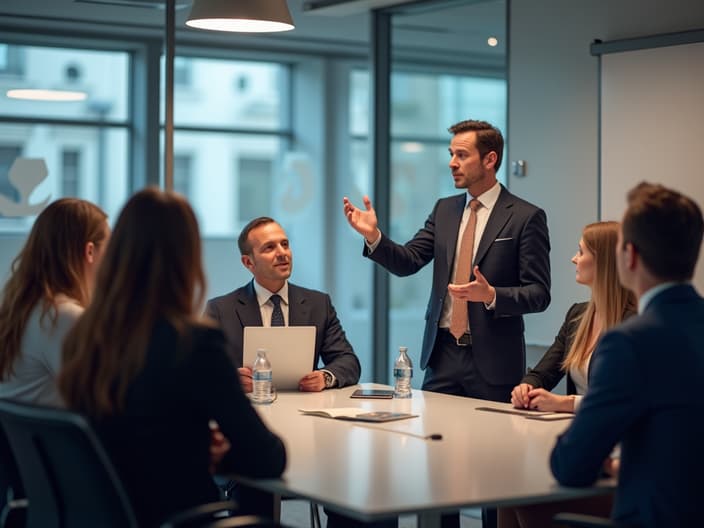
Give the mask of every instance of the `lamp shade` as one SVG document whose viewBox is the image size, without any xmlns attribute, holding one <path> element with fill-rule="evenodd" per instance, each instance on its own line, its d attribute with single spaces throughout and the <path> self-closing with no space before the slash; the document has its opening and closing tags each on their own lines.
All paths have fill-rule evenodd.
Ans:
<svg viewBox="0 0 704 528">
<path fill-rule="evenodd" d="M 293 22 L 285 0 L 194 0 L 190 14 L 186 22 L 187 26 L 201 29 L 234 32 L 272 32 L 287 31 L 294 28 Z"/>
</svg>

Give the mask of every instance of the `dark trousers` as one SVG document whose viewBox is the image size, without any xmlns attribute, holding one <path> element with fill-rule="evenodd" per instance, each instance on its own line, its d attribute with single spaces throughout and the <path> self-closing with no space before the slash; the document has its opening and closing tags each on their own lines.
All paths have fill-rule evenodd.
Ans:
<svg viewBox="0 0 704 528">
<path fill-rule="evenodd" d="M 422 389 L 429 391 L 501 402 L 509 402 L 511 392 L 515 384 L 503 385 L 490 384 L 481 374 L 476 364 L 472 346 L 458 346 L 454 337 L 445 329 L 440 328 L 438 332 L 431 357 L 425 373 Z"/>
<path fill-rule="evenodd" d="M 494 385 L 487 382 L 481 374 L 477 367 L 473 352 L 472 346 L 458 346 L 455 339 L 446 329 L 439 329 L 430 361 L 426 370 L 422 388 L 429 391 L 501 402 L 509 402 L 512 389 L 514 385 Z M 482 528 L 497 528 L 497 513 L 495 508 L 482 508 Z M 460 524 L 459 514 L 444 514 L 442 518 L 442 528 L 459 528 Z"/>
</svg>

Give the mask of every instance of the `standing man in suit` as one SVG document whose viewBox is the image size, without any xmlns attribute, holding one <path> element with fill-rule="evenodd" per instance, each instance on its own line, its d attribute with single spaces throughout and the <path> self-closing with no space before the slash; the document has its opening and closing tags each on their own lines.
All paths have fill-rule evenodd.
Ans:
<svg viewBox="0 0 704 528">
<path fill-rule="evenodd" d="M 704 301 L 691 284 L 702 241 L 704 222 L 700 208 L 688 197 L 659 185 L 643 183 L 630 191 L 617 245 L 617 263 L 620 281 L 637 296 L 639 314 L 604 335 L 593 354 L 588 392 L 569 429 L 559 437 L 551 456 L 552 472 L 561 485 L 584 486 L 593 484 L 603 469 L 619 478 L 612 518 L 625 525 L 642 527 L 691 526 L 701 525 L 701 491 L 704 487 L 704 451 L 700 448 L 704 433 L 704 407 L 700 393 L 704 372 Z M 620 461 L 606 458 L 619 441 L 621 445 Z"/>
<path fill-rule="evenodd" d="M 499 130 L 487 122 L 470 120 L 457 123 L 448 129 L 452 134 L 449 165 L 456 188 L 467 190 L 462 194 L 438 200 L 423 227 L 404 245 L 395 243 L 379 230 L 375 212 L 368 197 L 364 197 L 365 210 L 360 210 L 344 197 L 344 212 L 350 225 L 365 238 L 364 255 L 400 276 L 412 275 L 434 259 L 432 288 L 426 314 L 426 321 L 420 364 L 425 373 L 422 389 L 450 394 L 508 402 L 512 389 L 525 374 L 525 351 L 523 314 L 544 311 L 550 302 L 549 238 L 545 212 L 508 192 L 495 178 L 503 154 L 503 139 Z"/>
<path fill-rule="evenodd" d="M 253 275 L 252 281 L 228 294 L 209 300 L 206 307 L 206 314 L 217 321 L 227 337 L 229 354 L 238 368 L 244 392 L 252 392 L 252 372 L 250 366 L 243 366 L 243 335 L 245 326 L 272 326 L 283 325 L 316 327 L 315 357 L 311 372 L 300 380 L 299 387 L 300 391 L 320 391 L 324 389 L 356 384 L 360 376 L 360 363 L 345 335 L 329 296 L 321 292 L 300 287 L 288 282 L 293 267 L 293 256 L 286 233 L 276 221 L 268 217 L 260 217 L 248 222 L 239 236 L 238 243 L 242 263 Z M 317 369 L 320 358 L 325 365 L 323 369 Z"/>
</svg>

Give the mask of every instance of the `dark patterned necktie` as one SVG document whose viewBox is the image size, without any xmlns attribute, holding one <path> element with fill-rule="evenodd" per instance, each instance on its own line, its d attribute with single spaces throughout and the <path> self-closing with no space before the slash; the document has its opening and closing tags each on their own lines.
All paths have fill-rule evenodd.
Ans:
<svg viewBox="0 0 704 528">
<path fill-rule="evenodd" d="M 269 299 L 274 306 L 271 318 L 271 327 L 280 326 L 285 326 L 284 316 L 281 307 L 281 301 L 282 299 L 280 295 L 274 294 Z"/>
</svg>

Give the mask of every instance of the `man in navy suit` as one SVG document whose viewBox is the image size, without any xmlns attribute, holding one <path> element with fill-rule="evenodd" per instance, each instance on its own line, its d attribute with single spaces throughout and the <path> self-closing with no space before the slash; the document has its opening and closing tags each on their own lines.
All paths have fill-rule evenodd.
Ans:
<svg viewBox="0 0 704 528">
<path fill-rule="evenodd" d="M 618 476 L 618 487 L 612 518 L 627 526 L 653 527 L 702 525 L 700 503 L 704 486 L 704 451 L 701 446 L 704 435 L 704 404 L 700 395 L 704 372 L 704 299 L 698 295 L 691 283 L 701 246 L 704 226 L 701 210 L 693 200 L 660 185 L 642 183 L 630 192 L 617 246 L 617 263 L 620 281 L 638 297 L 638 314 L 604 335 L 592 357 L 588 391 L 569 429 L 559 437 L 551 457 L 552 472 L 563 486 L 587 486 L 593 484 L 603 470 Z M 608 458 L 613 446 L 621 442 L 620 461 Z"/>
<path fill-rule="evenodd" d="M 275 309 L 274 300 L 279 307 L 283 325 L 316 327 L 316 343 L 314 364 L 311 372 L 300 380 L 299 387 L 300 391 L 320 391 L 327 388 L 348 386 L 358 382 L 360 375 L 360 363 L 345 335 L 329 296 L 321 292 L 300 287 L 288 282 L 293 267 L 293 256 L 286 233 L 280 225 L 270 217 L 259 217 L 248 223 L 241 232 L 238 241 L 242 264 L 253 274 L 253 280 L 244 286 L 228 294 L 209 300 L 206 307 L 206 314 L 217 321 L 227 337 L 229 352 L 240 374 L 240 379 L 245 392 L 252 392 L 251 366 L 243 366 L 243 335 L 245 326 L 270 326 Z M 325 368 L 316 369 L 321 358 Z"/>
<path fill-rule="evenodd" d="M 438 200 L 423 227 L 404 245 L 395 243 L 379 230 L 375 212 L 368 197 L 364 197 L 365 211 L 354 206 L 344 197 L 344 212 L 351 226 L 365 238 L 364 255 L 401 277 L 413 274 L 433 260 L 433 280 L 427 310 L 420 365 L 426 371 L 422 389 L 450 394 L 507 402 L 512 389 L 525 373 L 525 351 L 523 314 L 544 311 L 550 303 L 549 239 L 545 212 L 508 192 L 495 178 L 503 154 L 503 139 L 499 130 L 484 121 L 462 121 L 448 129 L 452 134 L 449 165 L 456 188 L 467 190 L 462 194 Z M 455 276 L 461 256 L 462 238 L 467 225 L 474 225 L 472 255 L 468 255 L 466 276 Z M 453 299 L 464 304 L 460 331 L 452 334 Z M 478 201 L 472 218 L 473 198 Z"/>
</svg>

